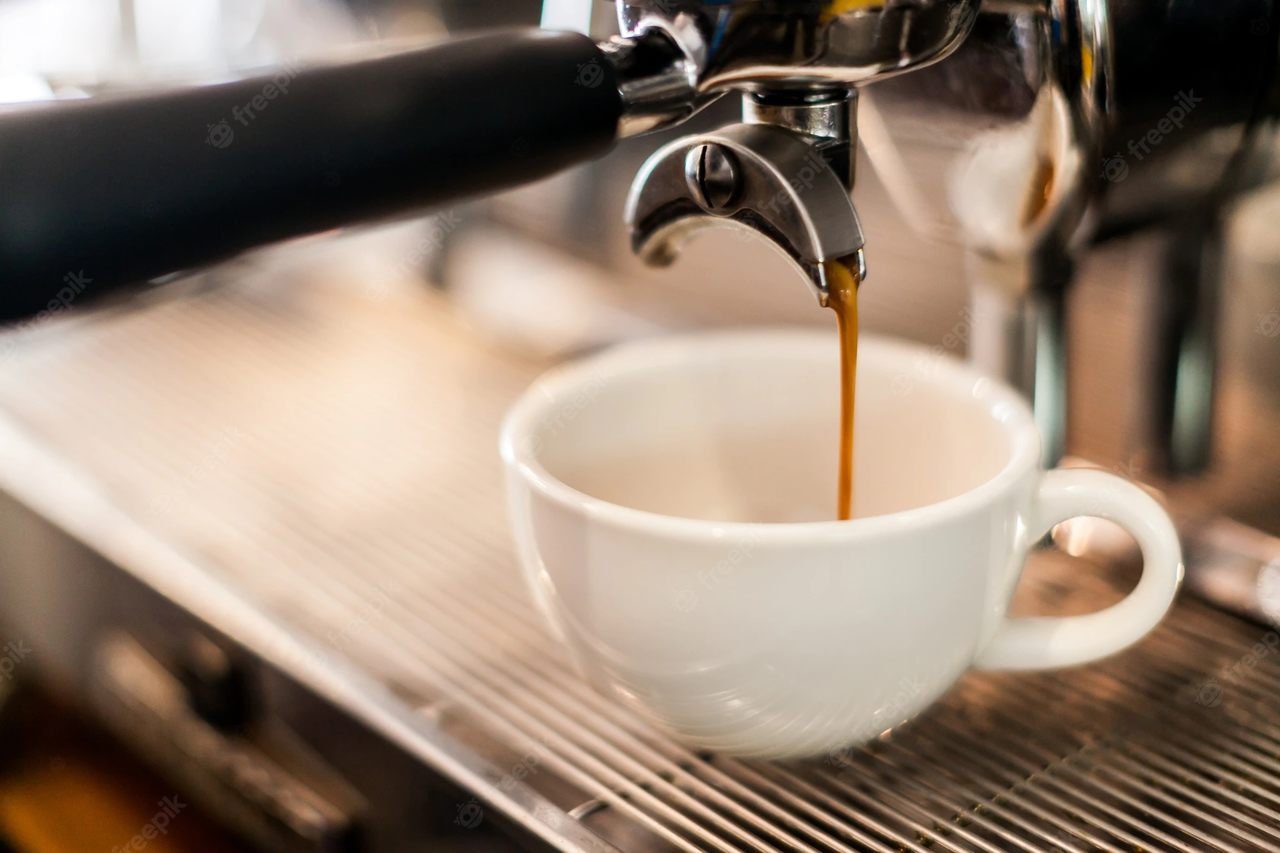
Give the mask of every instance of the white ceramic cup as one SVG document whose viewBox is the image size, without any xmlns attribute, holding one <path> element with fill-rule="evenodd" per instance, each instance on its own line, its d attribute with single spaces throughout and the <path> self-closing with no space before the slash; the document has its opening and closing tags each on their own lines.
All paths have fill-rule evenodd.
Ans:
<svg viewBox="0 0 1280 853">
<path fill-rule="evenodd" d="M 1015 392 L 936 352 L 888 340 L 864 338 L 860 349 L 854 521 L 835 522 L 839 372 L 835 335 L 804 330 L 702 335 L 626 345 L 543 376 L 512 408 L 501 438 L 515 542 L 535 597 L 588 676 L 669 732 L 697 746 L 741 755 L 795 757 L 829 752 L 871 738 L 912 717 L 938 698 L 970 667 L 1031 670 L 1077 665 L 1119 652 L 1148 633 L 1168 611 L 1182 576 L 1179 540 L 1167 515 L 1144 491 L 1114 476 L 1093 470 L 1041 471 L 1039 437 L 1027 406 Z M 1079 515 L 1106 518 L 1126 528 L 1140 544 L 1145 564 L 1141 580 L 1128 598 L 1096 614 L 1063 618 L 1007 618 L 1006 611 L 1030 548 L 1056 524 Z"/>
</svg>

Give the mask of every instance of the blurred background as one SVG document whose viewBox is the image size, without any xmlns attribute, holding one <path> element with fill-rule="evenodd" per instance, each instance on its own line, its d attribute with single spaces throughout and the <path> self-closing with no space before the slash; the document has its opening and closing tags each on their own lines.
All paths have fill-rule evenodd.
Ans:
<svg viewBox="0 0 1280 853">
<path fill-rule="evenodd" d="M 720 833 L 718 796 L 747 784 L 731 767 L 710 794 L 684 778 L 693 760 L 587 696 L 525 600 L 508 550 L 495 445 L 502 410 L 537 373 L 556 362 L 626 338 L 715 325 L 832 324 L 794 269 L 760 240 L 728 231 L 702 235 L 670 270 L 647 269 L 632 256 L 621 214 L 635 170 L 667 135 L 624 140 L 608 157 L 535 185 L 390 224 L 330 233 L 255 252 L 127 299 L 22 324 L 0 334 L 0 851 L 302 849 L 495 849 L 517 844 L 660 849 L 675 808 Z M 1280 590 L 1254 583 L 1279 573 L 1280 495 L 1280 192 L 1263 182 L 1223 208 L 1220 287 L 1213 296 L 1211 358 L 1186 350 L 1173 382 L 1201 383 L 1200 410 L 1212 413 L 1203 461 L 1180 466 L 1160 439 L 1166 381 L 1158 381 L 1171 233 L 1157 228 L 1118 232 L 1084 256 L 1067 297 L 1068 457 L 1123 473 L 1155 489 L 1199 540 L 1188 541 L 1233 611 L 1195 602 L 1195 629 L 1177 629 L 1143 654 L 1165 662 L 1169 696 L 1215 679 L 1258 703 L 1261 689 L 1213 676 L 1266 633 Z M 146 87 L 223 81 L 282 64 L 328 61 L 438 40 L 476 28 L 539 23 L 544 3 L 509 0 L 0 0 L 0 111 L 43 100 L 102 97 Z M 855 190 L 874 264 L 862 298 L 865 328 L 918 341 L 945 355 L 966 358 L 975 332 L 964 235 L 953 220 L 923 216 L 870 156 Z M 1103 524 L 1075 524 L 1058 532 L 1059 558 L 1031 606 L 1061 612 L 1090 610 L 1124 589 L 1131 542 Z M 575 20 L 601 38 L 613 28 L 613 4 L 597 2 Z M 1116 566 L 1114 579 L 1069 593 L 1064 581 L 1092 568 Z M 734 105 L 715 104 L 692 122 L 696 130 L 733 121 Z M 1253 748 L 1276 766 L 1275 708 Z M 1187 658 L 1199 632 L 1225 638 L 1210 660 Z M 1074 689 L 1120 695 L 1103 677 L 1083 676 Z M 1280 787 L 1242 769 L 1273 809 Z M 912 821 L 881 815 L 881 841 Z M 1268 823 L 1265 813 L 1245 803 L 1246 826 Z"/>
</svg>

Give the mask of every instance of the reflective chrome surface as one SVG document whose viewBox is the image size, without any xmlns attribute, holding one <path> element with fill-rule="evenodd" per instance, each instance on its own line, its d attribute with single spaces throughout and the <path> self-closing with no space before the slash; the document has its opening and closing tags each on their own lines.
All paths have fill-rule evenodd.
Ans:
<svg viewBox="0 0 1280 853">
<path fill-rule="evenodd" d="M 624 138 L 664 128 L 686 120 L 712 97 L 700 94 L 697 89 L 697 70 L 695 64 L 661 35 L 631 39 L 614 38 L 600 43 L 608 61 L 615 67 L 625 110 L 620 121 L 619 136 Z"/>
<path fill-rule="evenodd" d="M 854 257 L 865 280 L 864 234 L 845 182 L 824 157 L 819 138 L 767 124 L 739 124 L 711 133 L 684 137 L 660 149 L 641 167 L 627 203 L 626 220 L 636 253 L 647 262 L 659 266 L 671 265 L 685 241 L 705 228 L 730 227 L 747 229 L 783 252 L 804 273 L 820 303 L 825 304 L 828 290 L 825 262 Z M 839 112 L 848 119 L 847 107 Z M 842 149 L 848 159 L 846 140 Z"/>
<path fill-rule="evenodd" d="M 908 3 L 891 0 L 825 0 L 821 2 L 784 2 L 765 0 L 619 0 L 620 30 L 625 37 L 636 37 L 656 29 L 666 33 L 697 66 L 699 88 L 707 92 L 731 88 L 769 88 L 860 83 L 937 60 L 955 48 L 966 35 L 975 18 L 978 0 L 920 0 Z"/>
<path fill-rule="evenodd" d="M 908 222 L 926 222 L 965 248 L 974 297 L 975 357 L 982 367 L 1014 384 L 1032 398 L 1046 442 L 1046 462 L 1053 463 L 1065 449 L 1068 413 L 1063 292 L 1071 277 L 1072 253 L 1088 239 L 1094 194 L 1100 179 L 1096 166 L 1113 104 L 1111 92 L 1111 22 L 1103 3 L 995 4 L 985 4 L 968 41 L 947 61 L 919 72 L 920 79 L 888 80 L 865 91 L 862 118 L 868 160 L 888 185 L 891 200 L 903 204 Z"/>
<path fill-rule="evenodd" d="M 746 224 L 800 265 L 823 305 L 828 291 L 821 262 L 839 257 L 854 256 L 865 278 L 866 264 L 861 228 L 853 208 L 827 192 L 829 166 L 850 190 L 854 184 L 857 135 L 853 86 L 933 63 L 957 47 L 976 19 L 977 0 L 926 0 L 911 4 L 870 0 L 833 0 L 825 3 L 733 2 L 691 2 L 687 0 L 618 3 L 622 43 L 637 51 L 657 40 L 676 52 L 649 79 L 675 79 L 705 95 L 733 88 L 746 90 L 743 119 L 749 124 L 771 125 L 791 131 L 792 140 L 812 147 L 809 153 L 796 146 L 772 146 L 781 161 L 768 162 L 776 153 L 746 145 L 756 175 L 730 209 L 711 209 L 674 177 L 674 170 L 666 161 L 708 144 L 742 145 L 736 138 L 719 144 L 696 136 L 659 152 L 639 171 L 626 218 L 636 251 L 649 262 L 668 265 L 678 244 L 691 232 L 712 222 Z M 661 126 L 685 118 L 702 104 L 695 93 L 682 105 L 661 99 L 646 102 L 633 94 L 649 89 L 639 63 L 617 64 L 632 118 L 624 119 L 624 129 Z M 774 136 L 733 128 L 728 135 Z"/>
<path fill-rule="evenodd" d="M 974 314 L 996 320 L 977 332 L 983 364 L 1024 389 L 1036 402 L 1042 425 L 1060 451 L 1067 429 L 1065 360 L 1060 353 L 1068 317 L 1058 306 L 1089 244 L 1150 227 L 1169 231 L 1171 252 L 1164 267 L 1168 309 L 1151 309 L 1164 319 L 1153 332 L 1165 361 L 1131 381 L 1154 390 L 1151 441 L 1163 447 L 1170 469 L 1188 474 L 1208 464 L 1215 316 L 1218 287 L 1214 248 L 1225 207 L 1236 194 L 1268 178 L 1274 151 L 1254 121 L 1271 86 L 1279 31 L 1268 2 L 1164 4 L 1139 0 L 1117 2 L 985 3 L 970 36 L 946 62 L 866 88 L 860 125 L 868 157 L 910 222 L 926 223 L 979 257 L 968 264 L 983 304 Z"/>
</svg>

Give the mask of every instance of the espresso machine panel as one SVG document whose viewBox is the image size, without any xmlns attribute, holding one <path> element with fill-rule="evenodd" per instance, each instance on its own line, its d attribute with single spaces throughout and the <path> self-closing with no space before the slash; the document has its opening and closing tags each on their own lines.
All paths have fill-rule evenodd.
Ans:
<svg viewBox="0 0 1280 853">
<path fill-rule="evenodd" d="M 1280 703 L 1280 454 L 1280 267 L 1273 157 L 1280 19 L 1273 3 L 963 0 L 825 2 L 646 0 L 613 4 L 548 0 L 543 21 L 563 35 L 522 32 L 307 68 L 248 126 L 234 118 L 274 76 L 0 112 L 0 310 L 10 318 L 51 315 L 7 334 L 0 364 L 0 562 L 6 565 L 0 634 L 34 649 L 18 672 L 77 700 L 252 844 L 270 850 L 1251 850 L 1280 848 L 1280 787 L 1273 711 Z M 775 765 L 689 750 L 583 682 L 527 597 L 506 531 L 496 440 L 502 413 L 536 375 L 566 355 L 626 337 L 708 324 L 826 323 L 824 260 L 861 256 L 867 328 L 917 339 L 941 357 L 969 357 L 1029 395 L 1046 436 L 1046 462 L 1100 465 L 1141 481 L 1166 499 L 1185 534 L 1190 594 L 1146 642 L 1096 667 L 1030 676 L 971 675 L 928 714 L 864 747 L 820 761 Z M 1017 613 L 1083 613 L 1116 601 L 1135 581 L 1131 543 L 1104 525 L 1077 521 L 1034 557 Z M 272 240 L 408 213 L 430 201 L 434 216 L 259 252 L 140 295 L 141 285 Z M 526 25 L 537 5 L 393 2 L 399 20 Z M 107 292 L 134 296 L 89 312 L 63 310 Z M 129 129 L 145 121 L 171 129 L 142 139 Z M 539 180 L 477 204 L 464 197 Z"/>
<path fill-rule="evenodd" d="M 247 275 L 182 299 L 78 322 L 74 335 L 32 334 L 9 351 L 0 380 L 0 485 L 5 595 L 0 598 L 0 631 L 33 649 L 24 672 L 82 700 L 162 770 L 200 769 L 172 775 L 174 787 L 269 849 L 404 849 L 684 850 L 1269 849 L 1280 842 L 1270 731 L 1280 677 L 1276 633 L 1187 596 L 1154 635 L 1117 659 L 1079 670 L 1030 676 L 973 675 L 920 720 L 867 747 L 821 761 L 779 765 L 695 752 L 669 740 L 581 678 L 526 594 L 506 532 L 500 465 L 493 452 L 503 411 L 549 363 L 495 346 L 437 296 L 371 271 L 354 248 L 350 255 L 315 258 L 293 279 Z M 1034 558 L 1020 612 L 1083 613 L 1117 599 L 1133 583 L 1132 563 L 1047 551 Z M 716 595 L 713 576 L 691 593 Z"/>
</svg>

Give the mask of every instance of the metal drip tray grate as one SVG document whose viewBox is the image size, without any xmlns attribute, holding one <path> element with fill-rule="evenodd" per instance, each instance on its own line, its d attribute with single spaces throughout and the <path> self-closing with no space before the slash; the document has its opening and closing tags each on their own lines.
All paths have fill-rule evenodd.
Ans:
<svg viewBox="0 0 1280 853">
<path fill-rule="evenodd" d="M 543 366 L 489 348 L 429 298 L 415 294 L 364 294 L 314 287 L 259 295 L 232 289 L 82 324 L 73 336 L 38 335 L 11 351 L 0 385 L 0 408 L 22 434 L 78 471 L 130 517 L 288 628 L 383 684 L 434 731 L 487 762 L 493 787 L 536 791 L 537 820 L 550 827 L 574 825 L 622 849 L 811 850 L 1280 849 L 1280 636 L 1188 600 L 1139 648 L 1104 664 L 1062 674 L 970 677 L 928 715 L 867 748 L 824 761 L 772 765 L 693 753 L 663 738 L 579 679 L 540 622 L 519 581 L 506 532 L 495 440 L 501 413 Z M 1118 594 L 1103 576 L 1061 556 L 1043 555 L 1034 568 L 1027 605 L 1088 610 Z"/>
</svg>

